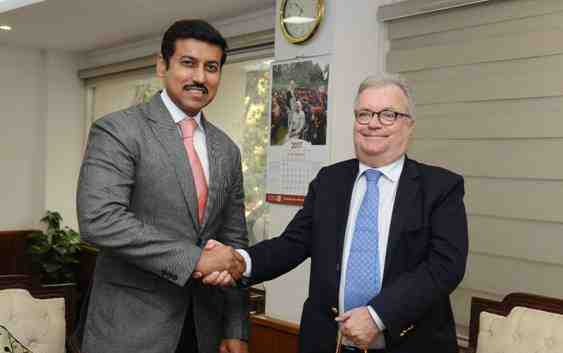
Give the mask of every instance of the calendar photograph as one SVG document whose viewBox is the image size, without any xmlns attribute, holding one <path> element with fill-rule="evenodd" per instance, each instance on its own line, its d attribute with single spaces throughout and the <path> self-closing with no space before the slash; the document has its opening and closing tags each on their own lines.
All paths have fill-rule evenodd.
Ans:
<svg viewBox="0 0 563 353">
<path fill-rule="evenodd" d="M 276 64 L 272 64 L 272 79 L 270 115 L 270 145 L 282 145 L 292 140 L 299 140 L 306 141 L 313 145 L 326 145 L 326 122 L 327 116 L 329 64 L 318 60 L 309 59 Z"/>
<path fill-rule="evenodd" d="M 299 205 L 303 203 L 309 182 L 313 179 L 323 165 L 329 161 L 329 153 L 327 143 L 327 120 L 329 65 L 327 57 L 319 57 L 286 61 L 272 64 L 270 102 L 270 142 L 268 150 L 266 202 Z"/>
</svg>

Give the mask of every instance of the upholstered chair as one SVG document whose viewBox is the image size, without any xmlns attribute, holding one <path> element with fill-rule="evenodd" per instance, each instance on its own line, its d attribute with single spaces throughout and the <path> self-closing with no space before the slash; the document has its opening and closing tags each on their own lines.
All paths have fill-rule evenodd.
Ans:
<svg viewBox="0 0 563 353">
<path fill-rule="evenodd" d="M 32 285 L 31 277 L 22 275 L 10 275 L 8 276 L 0 276 L 0 325 L 7 329 L 15 340 L 14 345 L 22 346 L 35 353 L 66 353 L 67 336 L 71 331 L 70 325 L 73 319 L 72 308 L 74 304 L 72 295 L 73 291 L 71 288 L 53 288 L 36 286 Z M 16 347 L 20 350 L 13 350 L 16 352 L 21 351 L 26 352 L 20 347 Z"/>
<path fill-rule="evenodd" d="M 480 298 L 473 298 L 471 309 L 470 337 L 469 352 L 482 353 L 563 353 L 563 300 L 521 293 L 509 294 L 502 302 L 497 302 Z"/>
</svg>

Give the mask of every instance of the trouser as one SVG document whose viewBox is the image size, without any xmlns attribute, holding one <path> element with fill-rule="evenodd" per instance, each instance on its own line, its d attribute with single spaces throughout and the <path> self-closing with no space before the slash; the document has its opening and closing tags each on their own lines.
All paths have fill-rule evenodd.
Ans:
<svg viewBox="0 0 563 353">
<path fill-rule="evenodd" d="M 193 310 L 191 304 L 190 308 L 186 314 L 184 322 L 180 339 L 177 347 L 175 353 L 198 353 L 197 338 L 195 328 Z"/>
</svg>

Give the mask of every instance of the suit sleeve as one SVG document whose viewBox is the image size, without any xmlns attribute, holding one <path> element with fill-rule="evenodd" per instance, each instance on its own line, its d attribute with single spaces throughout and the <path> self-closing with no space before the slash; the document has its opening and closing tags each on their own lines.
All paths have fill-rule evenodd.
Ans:
<svg viewBox="0 0 563 353">
<path fill-rule="evenodd" d="M 464 188 L 462 177 L 456 176 L 434 204 L 430 217 L 430 240 L 428 246 L 428 252 L 423 261 L 415 267 L 412 271 L 403 273 L 393 283 L 383 288 L 379 294 L 369 303 L 381 318 L 386 327 L 386 340 L 392 342 L 400 339 L 401 331 L 415 323 L 437 302 L 447 300 L 449 295 L 457 286 L 464 276 L 468 249 L 468 234 L 465 207 L 463 202 Z"/>
<path fill-rule="evenodd" d="M 316 200 L 317 190 L 319 186 L 319 180 L 322 169 L 317 176 L 310 184 L 302 209 L 299 210 L 281 235 L 275 238 L 263 241 L 248 249 L 249 256 L 251 257 L 252 264 L 251 283 L 257 283 L 270 280 L 289 272 L 300 264 L 310 256 L 313 233 L 313 219 Z"/>
<path fill-rule="evenodd" d="M 181 237 L 176 234 L 169 234 L 139 218 L 129 207 L 135 184 L 136 167 L 139 161 L 136 145 L 139 141 L 129 133 L 131 126 L 127 126 L 125 117 L 117 114 L 112 116 L 98 120 L 91 128 L 87 147 L 82 165 L 78 184 L 77 203 L 79 226 L 82 239 L 102 249 L 109 249 L 114 254 L 146 271 L 151 272 L 181 286 L 190 278 L 201 253 L 201 249 L 192 244 L 187 237 Z"/>
<path fill-rule="evenodd" d="M 224 220 L 221 233 L 217 235 L 217 239 L 223 243 L 238 249 L 246 248 L 248 245 L 248 237 L 246 228 L 244 198 L 243 178 L 240 153 L 237 148 L 232 171 L 232 178 L 233 182 L 228 195 L 229 200 L 222 216 Z M 226 303 L 224 313 L 224 338 L 248 340 L 249 331 L 248 312 L 248 289 L 244 288 L 223 288 Z"/>
</svg>

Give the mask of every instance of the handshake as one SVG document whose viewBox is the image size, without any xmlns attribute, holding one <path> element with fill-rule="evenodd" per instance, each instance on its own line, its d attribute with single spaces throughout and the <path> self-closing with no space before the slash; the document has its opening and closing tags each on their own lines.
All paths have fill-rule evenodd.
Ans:
<svg viewBox="0 0 563 353">
<path fill-rule="evenodd" d="M 210 285 L 221 286 L 233 286 L 237 280 L 239 280 L 246 269 L 246 264 L 244 258 L 233 248 L 214 240 L 209 240 L 206 244 L 204 248 L 194 271 L 192 277 L 196 279 L 201 279 L 203 283 Z"/>
</svg>

